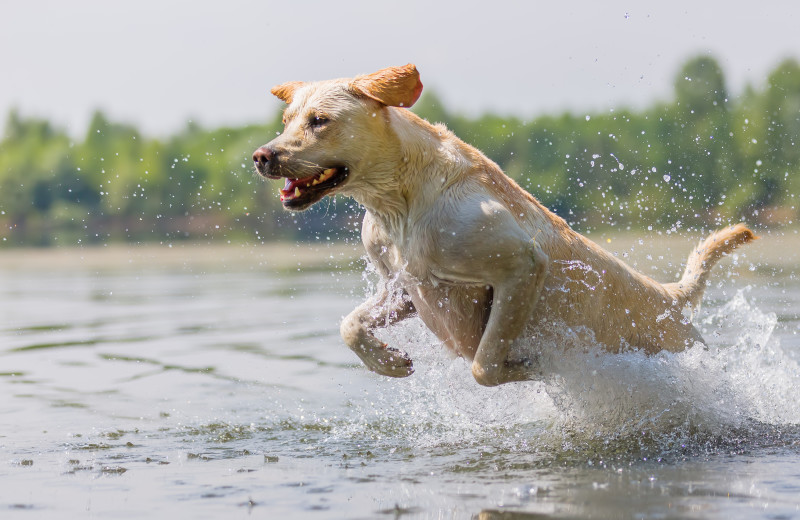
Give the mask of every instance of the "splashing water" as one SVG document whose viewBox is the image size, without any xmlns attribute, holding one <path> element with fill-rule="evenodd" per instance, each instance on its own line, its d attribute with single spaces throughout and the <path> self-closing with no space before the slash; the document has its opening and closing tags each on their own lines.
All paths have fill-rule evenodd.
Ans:
<svg viewBox="0 0 800 520">
<path fill-rule="evenodd" d="M 545 375 L 541 380 L 486 388 L 476 384 L 464 359 L 452 358 L 418 318 L 379 332 L 380 338 L 412 355 L 417 373 L 402 380 L 370 374 L 342 344 L 334 323 L 361 301 L 365 284 L 359 271 L 296 271 L 254 274 L 250 260 L 237 267 L 215 257 L 207 273 L 202 262 L 186 272 L 147 259 L 147 269 L 93 270 L 82 264 L 91 251 L 79 250 L 80 266 L 51 270 L 52 252 L 46 252 L 47 270 L 31 267 L 3 276 L 6 327 L 0 333 L 5 368 L 0 375 L 6 401 L 2 446 L 6 488 L 0 509 L 36 509 L 53 516 L 104 514 L 123 506 L 127 514 L 154 510 L 186 516 L 225 516 L 254 509 L 277 517 L 368 518 L 384 515 L 441 518 L 499 518 L 519 512 L 558 517 L 721 516 L 740 518 L 797 516 L 797 467 L 800 442 L 798 379 L 800 286 L 795 273 L 797 263 L 783 235 L 778 246 L 761 248 L 790 256 L 783 264 L 757 263 L 743 275 L 752 281 L 753 289 L 729 293 L 731 285 L 744 286 L 737 270 L 719 274 L 695 320 L 709 344 L 675 354 L 605 353 L 585 331 L 557 330 L 559 339 L 538 336 L 518 345 L 517 356 L 539 353 Z M 564 263 L 559 268 L 586 275 L 586 265 Z M 185 258 L 212 258 L 190 250 Z M 57 489 L 60 493 L 31 493 L 39 489 Z M 105 266 L 105 253 L 92 261 Z"/>
<path fill-rule="evenodd" d="M 518 347 L 519 353 L 538 352 L 546 375 L 543 380 L 485 388 L 473 382 L 468 363 L 461 359 L 446 359 L 439 341 L 415 318 L 382 332 L 384 340 L 411 353 L 417 372 L 404 380 L 379 380 L 377 394 L 350 402 L 359 412 L 333 430 L 334 438 L 365 435 L 378 442 L 404 442 L 416 447 L 451 446 L 462 448 L 487 444 L 509 450 L 557 453 L 614 450 L 640 457 L 642 450 L 666 456 L 689 445 L 721 445 L 757 436 L 765 431 L 800 422 L 798 377 L 800 367 L 773 336 L 778 321 L 774 314 L 762 312 L 746 298 L 746 290 L 739 290 L 731 300 L 695 320 L 709 345 L 698 345 L 679 353 L 663 352 L 649 357 L 641 352 L 608 353 L 590 339 L 592 335 L 560 332 L 558 339 L 532 339 Z"/>
<path fill-rule="evenodd" d="M 714 312 L 702 319 L 703 332 L 708 333 L 713 327 L 724 342 L 716 351 L 718 370 L 726 375 L 727 382 L 742 399 L 749 403 L 748 415 L 750 419 L 776 425 L 795 424 L 800 423 L 800 411 L 796 405 L 800 400 L 800 388 L 797 384 L 800 367 L 796 361 L 773 336 L 778 320 L 774 313 L 765 314 L 747 300 L 745 296 L 749 288 L 738 290 L 732 299 Z"/>
</svg>

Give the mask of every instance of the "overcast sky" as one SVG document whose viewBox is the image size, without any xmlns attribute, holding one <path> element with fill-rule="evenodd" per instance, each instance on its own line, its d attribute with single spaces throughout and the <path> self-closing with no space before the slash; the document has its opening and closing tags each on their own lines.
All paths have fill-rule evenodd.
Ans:
<svg viewBox="0 0 800 520">
<path fill-rule="evenodd" d="M 16 106 L 23 115 L 46 116 L 75 135 L 83 135 L 91 112 L 99 107 L 116 120 L 137 124 L 146 134 L 165 135 L 184 127 L 189 118 L 205 126 L 256 122 L 272 116 L 280 104 L 267 93 L 272 85 L 286 81 L 347 77 L 392 65 L 416 63 L 426 87 L 436 89 L 447 108 L 474 115 L 489 110 L 526 117 L 562 111 L 589 112 L 624 106 L 639 107 L 671 97 L 674 77 L 687 58 L 708 53 L 720 61 L 734 97 L 746 84 L 763 85 L 766 74 L 786 57 L 800 58 L 800 4 L 797 0 L 748 2 L 673 1 L 469 1 L 408 0 L 401 2 L 331 0 L 325 1 L 172 1 L 0 0 L 0 117 Z"/>
</svg>

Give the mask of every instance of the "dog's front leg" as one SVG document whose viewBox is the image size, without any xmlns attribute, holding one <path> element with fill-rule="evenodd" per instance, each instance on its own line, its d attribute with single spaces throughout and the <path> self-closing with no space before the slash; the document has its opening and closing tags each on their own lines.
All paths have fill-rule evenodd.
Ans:
<svg viewBox="0 0 800 520">
<path fill-rule="evenodd" d="M 541 296 L 548 267 L 549 258 L 534 240 L 515 254 L 506 257 L 503 272 L 507 275 L 493 282 L 494 299 L 487 324 L 472 363 L 472 373 L 478 383 L 485 386 L 495 386 L 503 383 L 529 379 L 532 369 L 522 362 L 511 363 L 507 358 L 513 343 L 517 341 Z"/>
<path fill-rule="evenodd" d="M 377 328 L 387 326 L 406 318 L 415 312 L 413 305 L 407 297 L 402 297 L 393 305 L 389 303 L 391 294 L 385 290 L 380 295 L 367 301 L 352 311 L 343 321 L 340 328 L 341 335 L 345 342 L 359 357 L 371 371 L 384 375 L 394 377 L 406 377 L 413 373 L 412 361 L 406 353 L 390 347 L 373 335 L 372 331 Z"/>
</svg>

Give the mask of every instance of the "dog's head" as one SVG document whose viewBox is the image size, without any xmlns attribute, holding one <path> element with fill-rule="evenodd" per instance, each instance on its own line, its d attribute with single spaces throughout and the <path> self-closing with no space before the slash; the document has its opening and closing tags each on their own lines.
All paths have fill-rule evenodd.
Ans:
<svg viewBox="0 0 800 520">
<path fill-rule="evenodd" d="M 252 156 L 258 174 L 271 179 L 285 179 L 285 187 L 280 190 L 283 207 L 292 210 L 304 210 L 327 195 L 346 189 L 348 184 L 369 173 L 369 168 L 374 167 L 376 153 L 386 141 L 387 127 L 386 107 L 409 107 L 415 103 L 423 89 L 415 65 L 409 64 L 402 67 L 390 67 L 374 73 L 353 78 L 315 82 L 289 82 L 274 87 L 271 92 L 288 104 L 283 116 L 284 132 L 273 140 L 257 149 Z"/>
</svg>

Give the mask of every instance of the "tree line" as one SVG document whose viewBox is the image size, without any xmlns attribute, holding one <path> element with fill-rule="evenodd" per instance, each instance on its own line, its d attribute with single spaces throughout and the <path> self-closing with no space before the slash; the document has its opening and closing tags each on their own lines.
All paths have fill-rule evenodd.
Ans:
<svg viewBox="0 0 800 520">
<path fill-rule="evenodd" d="M 787 58 L 769 74 L 763 86 L 751 87 L 732 100 L 720 65 L 710 56 L 700 56 L 687 61 L 676 75 L 672 99 L 642 110 L 616 109 L 601 113 L 545 115 L 529 119 L 491 114 L 471 118 L 449 111 L 434 93 L 427 92 L 413 109 L 431 122 L 443 122 L 461 138 L 483 151 L 526 189 L 580 231 L 601 228 L 708 229 L 741 219 L 764 225 L 794 224 L 799 215 L 800 167 L 800 63 Z M 332 239 L 356 235 L 361 210 L 352 200 L 336 197 L 301 215 L 281 211 L 274 181 L 265 183 L 253 173 L 251 152 L 281 130 L 280 113 L 265 124 L 207 130 L 192 123 L 166 140 L 144 136 L 133 126 L 111 121 L 101 112 L 94 113 L 84 139 L 76 140 L 46 120 L 27 118 L 12 110 L 8 116 L 0 148 L 0 245 L 67 245 L 121 241 Z"/>
</svg>

